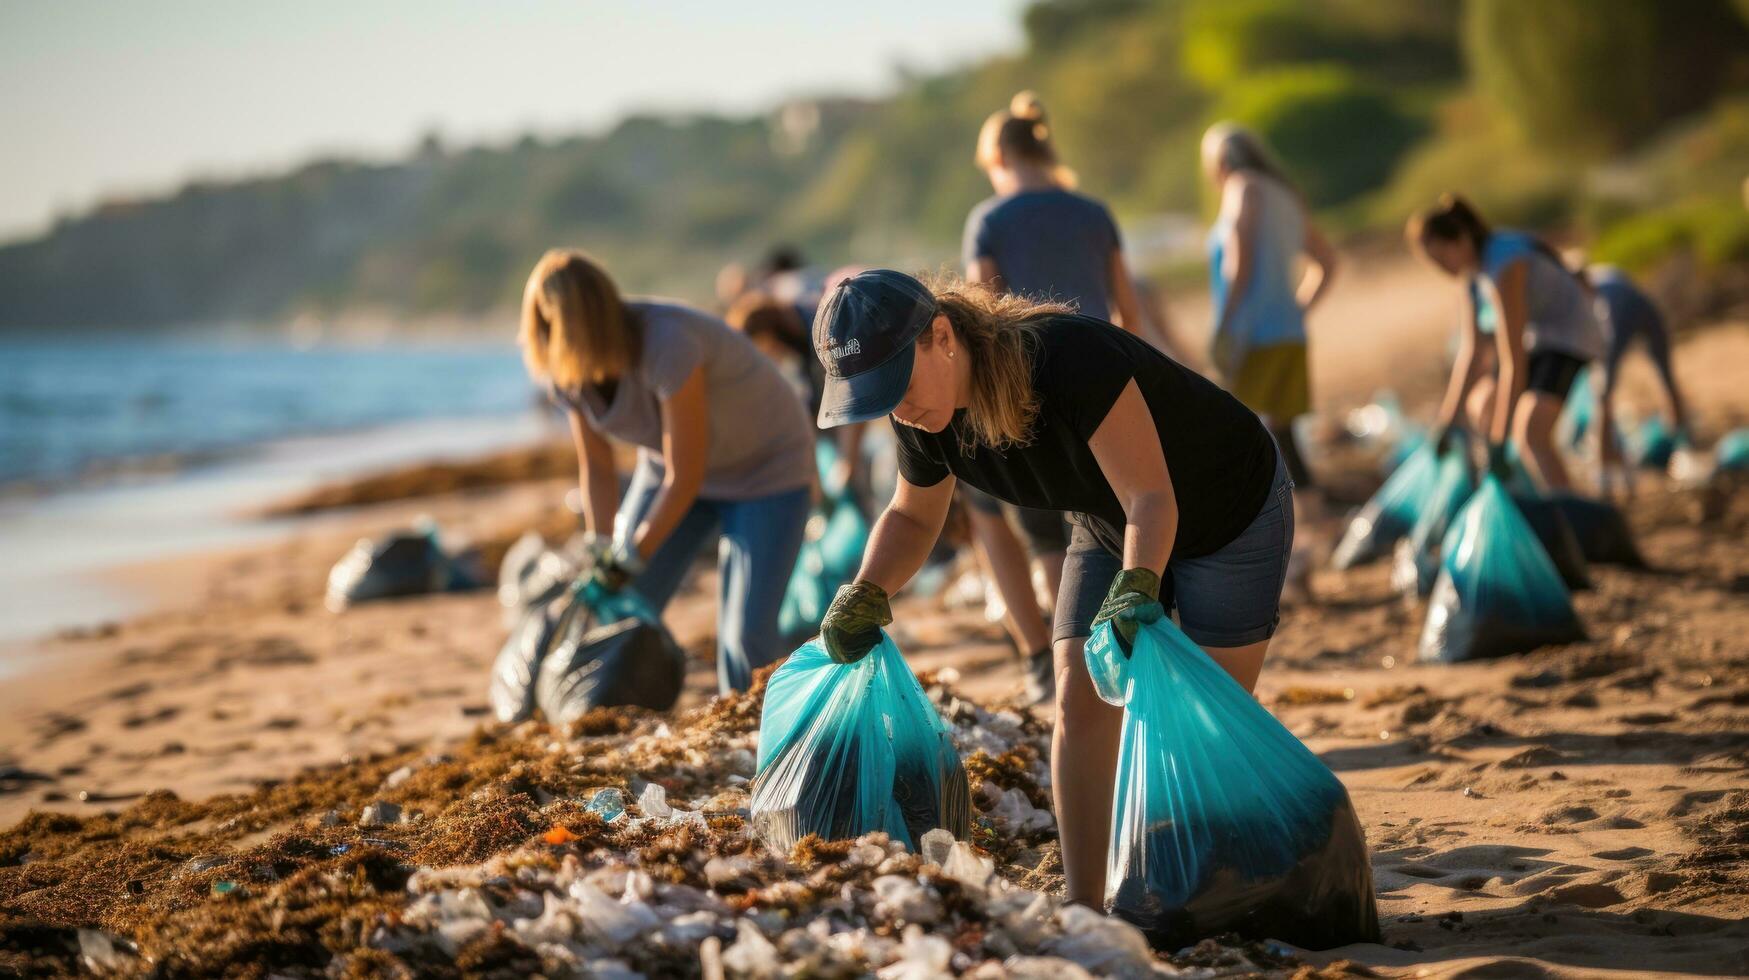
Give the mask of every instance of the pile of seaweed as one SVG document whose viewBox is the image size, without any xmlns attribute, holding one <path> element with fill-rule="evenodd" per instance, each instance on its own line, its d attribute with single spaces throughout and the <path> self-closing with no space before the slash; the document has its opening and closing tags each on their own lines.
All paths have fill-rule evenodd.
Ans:
<svg viewBox="0 0 1749 980">
<path fill-rule="evenodd" d="M 1344 965 L 1313 971 L 1275 945 L 1206 943 L 1171 958 L 1158 957 L 1133 928 L 1054 898 L 1061 881 L 1044 758 L 1049 729 L 1027 713 L 982 707 L 952 694 L 950 672 L 922 678 L 965 756 L 976 812 L 969 842 L 930 834 L 915 854 L 877 834 L 837 843 L 807 837 L 787 856 L 764 852 L 745 824 L 764 677 L 746 694 L 721 697 L 676 718 L 625 708 L 598 710 L 560 731 L 540 723 L 483 728 L 441 754 L 416 746 L 378 758 L 350 760 L 244 793 L 192 803 L 158 792 L 117 813 L 86 818 L 36 812 L 0 835 L 0 975 L 57 976 L 94 971 L 122 975 L 586 975 L 624 976 L 941 975 L 1148 975 L 1191 967 L 1199 975 L 1345 976 Z"/>
</svg>

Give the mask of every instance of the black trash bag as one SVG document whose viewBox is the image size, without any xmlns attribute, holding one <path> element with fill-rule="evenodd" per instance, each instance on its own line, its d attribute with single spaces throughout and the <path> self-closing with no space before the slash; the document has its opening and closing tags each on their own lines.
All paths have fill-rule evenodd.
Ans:
<svg viewBox="0 0 1749 980">
<path fill-rule="evenodd" d="M 890 638 L 884 635 L 879 646 L 854 664 L 833 663 L 817 640 L 794 651 L 768 680 L 761 718 L 756 775 L 753 781 L 750 823 L 763 842 L 777 854 L 787 855 L 802 837 L 815 833 L 828 840 L 846 840 L 879 830 L 916 852 L 924 833 L 942 827 L 961 840 L 969 833 L 971 809 L 968 779 L 949 730 Z"/>
<path fill-rule="evenodd" d="M 1591 589 L 1588 565 L 1577 536 L 1564 515 L 1564 508 L 1554 500 L 1533 494 L 1514 494 L 1512 498 L 1560 575 L 1563 583 L 1571 592 Z"/>
<path fill-rule="evenodd" d="M 326 606 L 337 612 L 359 602 L 475 588 L 482 582 L 471 551 L 451 556 L 441 546 L 434 526 L 423 529 L 394 532 L 373 540 L 360 540 L 331 570 L 327 585 Z"/>
<path fill-rule="evenodd" d="M 1541 646 L 1577 642 L 1586 637 L 1557 568 L 1498 479 L 1489 474 L 1452 526 L 1443 547 L 1440 572 L 1433 590 L 1418 649 L 1420 660 L 1454 663 L 1523 653 Z"/>
<path fill-rule="evenodd" d="M 553 602 L 561 596 L 582 571 L 581 563 L 567 556 L 570 546 L 563 551 L 549 548 L 538 532 L 530 531 L 517 540 L 507 551 L 500 565 L 498 581 L 498 598 L 505 611 L 507 625 L 517 626 L 526 610 Z"/>
<path fill-rule="evenodd" d="M 509 723 L 519 722 L 531 717 L 536 706 L 536 689 L 540 671 L 563 618 L 543 604 L 525 610 L 496 658 L 492 671 L 489 689 L 489 700 L 498 721 Z"/>
<path fill-rule="evenodd" d="M 1103 624 L 1087 641 L 1085 654 L 1095 690 L 1104 701 L 1124 707 L 1105 901 L 1108 910 L 1139 928 L 1155 948 L 1169 952 L 1228 931 L 1256 940 L 1274 938 L 1315 950 L 1380 939 L 1366 837 L 1344 787 L 1328 767 L 1174 625 L 1157 604 L 1141 611 L 1155 617 L 1140 628 L 1130 654 L 1122 653 L 1110 624 Z"/>
<path fill-rule="evenodd" d="M 536 702 L 551 723 L 568 724 L 597 707 L 632 705 L 664 711 L 672 707 L 681 692 L 685 670 L 685 655 L 643 600 L 628 588 L 610 594 L 588 582 L 579 584 L 539 670 L 536 682 Z"/>
<path fill-rule="evenodd" d="M 1648 567 L 1625 517 L 1619 509 L 1610 503 L 1569 493 L 1563 493 L 1551 497 L 1571 528 L 1585 559 L 1592 563 L 1617 565 L 1641 569 Z"/>
</svg>

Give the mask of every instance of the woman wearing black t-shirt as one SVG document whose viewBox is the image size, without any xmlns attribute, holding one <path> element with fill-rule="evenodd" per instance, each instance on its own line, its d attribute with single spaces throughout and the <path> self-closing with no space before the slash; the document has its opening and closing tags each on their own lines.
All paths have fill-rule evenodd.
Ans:
<svg viewBox="0 0 1749 980">
<path fill-rule="evenodd" d="M 1094 693 L 1082 653 L 1093 627 L 1110 619 L 1125 643 L 1134 637 L 1135 621 L 1122 612 L 1157 600 L 1177 609 L 1184 631 L 1243 686 L 1253 687 L 1278 620 L 1279 599 L 1293 537 L 1292 486 L 1273 441 L 1257 417 L 1224 391 L 1127 332 L 1063 307 L 951 284 L 929 288 L 903 273 L 875 269 L 847 280 L 828 294 L 814 323 L 814 346 L 827 375 L 818 423 L 823 427 L 892 416 L 900 475 L 894 498 L 876 524 L 856 581 L 840 590 L 822 623 L 821 638 L 832 657 L 847 663 L 866 655 L 891 617 L 887 598 L 917 572 L 942 528 L 957 478 L 1013 505 L 1070 512 L 1073 526 L 1053 628 L 1058 717 L 1053 744 L 1053 789 L 1070 900 L 1100 905 L 1122 713 Z"/>
</svg>

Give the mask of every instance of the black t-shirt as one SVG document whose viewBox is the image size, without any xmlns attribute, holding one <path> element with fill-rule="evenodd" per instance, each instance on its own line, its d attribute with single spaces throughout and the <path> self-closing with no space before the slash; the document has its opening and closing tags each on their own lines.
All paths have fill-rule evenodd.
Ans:
<svg viewBox="0 0 1749 980">
<path fill-rule="evenodd" d="M 960 433 L 970 434 L 963 409 L 941 433 L 930 433 L 894 422 L 899 472 L 914 486 L 933 486 L 949 474 L 1002 500 L 1026 507 L 1067 511 L 1113 554 L 1121 556 L 1126 515 L 1087 443 L 1128 383 L 1135 380 L 1154 418 L 1180 513 L 1172 558 L 1195 558 L 1217 551 L 1244 530 L 1262 509 L 1274 476 L 1276 451 L 1272 440 L 1256 415 L 1218 386 L 1160 353 L 1142 340 L 1107 323 L 1078 315 L 1051 316 L 1040 323 L 1032 377 L 1040 401 L 1029 444 L 997 452 L 979 445 L 967 455 L 960 450 Z"/>
</svg>

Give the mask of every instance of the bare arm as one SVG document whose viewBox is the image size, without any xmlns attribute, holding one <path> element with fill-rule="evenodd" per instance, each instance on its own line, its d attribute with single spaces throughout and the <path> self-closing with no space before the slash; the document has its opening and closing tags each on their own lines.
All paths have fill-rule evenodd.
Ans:
<svg viewBox="0 0 1749 980">
<path fill-rule="evenodd" d="M 646 560 L 662 545 L 696 500 L 703 482 L 708 444 L 708 417 L 703 367 L 696 368 L 675 393 L 662 401 L 664 479 L 644 519 L 632 532 L 631 540 L 638 556 Z"/>
<path fill-rule="evenodd" d="M 1141 306 L 1120 248 L 1113 248 L 1108 263 L 1108 287 L 1115 316 L 1114 322 L 1124 330 L 1152 342 L 1156 342 L 1156 331 Z"/>
<path fill-rule="evenodd" d="M 1508 437 L 1513 408 L 1527 373 L 1527 355 L 1524 342 L 1524 334 L 1527 311 L 1526 262 L 1519 260 L 1508 265 L 1501 275 L 1497 286 L 1500 304 L 1500 317 L 1496 330 L 1499 370 L 1489 437 L 1490 443 L 1503 444 Z"/>
<path fill-rule="evenodd" d="M 1313 268 L 1308 268 L 1298 290 L 1298 300 L 1303 310 L 1309 312 L 1326 296 L 1339 266 L 1338 253 L 1317 227 L 1308 223 L 1306 232 L 1305 251 L 1311 260 Z"/>
<path fill-rule="evenodd" d="M 1474 380 L 1477 347 L 1481 336 L 1478 319 L 1479 314 L 1472 291 L 1467 287 L 1463 290 L 1464 302 L 1464 329 L 1460 337 L 1458 350 L 1446 391 L 1436 422 L 1438 429 L 1449 429 L 1454 425 Z"/>
<path fill-rule="evenodd" d="M 582 513 L 585 532 L 611 538 L 618 502 L 618 479 L 610 443 L 592 428 L 577 409 L 569 409 L 567 413 L 579 462 L 579 488 L 582 500 Z"/>
<path fill-rule="evenodd" d="M 917 487 L 900 476 L 891 502 L 873 527 L 857 580 L 874 584 L 889 594 L 896 594 L 920 569 L 942 530 L 952 498 L 956 479 L 950 475 L 931 487 Z"/>
<path fill-rule="evenodd" d="M 1155 421 L 1135 381 L 1130 381 L 1089 440 L 1089 446 L 1126 514 L 1123 563 L 1124 568 L 1146 568 L 1163 575 L 1175 541 L 1179 515 L 1174 492 Z"/>
</svg>

